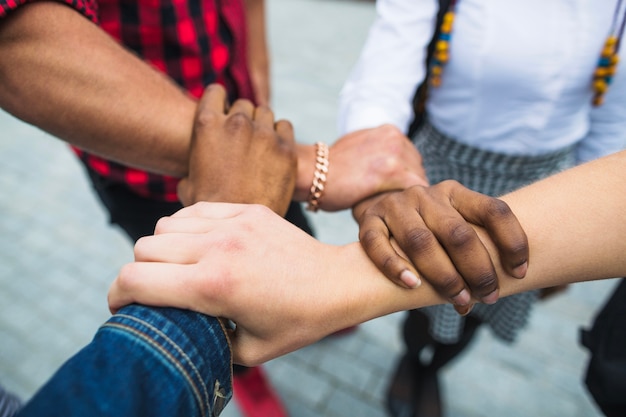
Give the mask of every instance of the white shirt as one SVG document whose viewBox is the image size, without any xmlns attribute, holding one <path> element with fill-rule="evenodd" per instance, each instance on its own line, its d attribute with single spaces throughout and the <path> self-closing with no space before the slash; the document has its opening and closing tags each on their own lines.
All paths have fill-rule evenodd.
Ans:
<svg viewBox="0 0 626 417">
<path fill-rule="evenodd" d="M 431 123 L 443 133 L 463 143 L 487 150 L 509 154 L 536 155 L 556 150 L 577 143 L 578 161 L 586 161 L 626 148 L 626 64 L 620 64 L 602 106 L 592 107 L 592 77 L 613 20 L 617 0 L 458 0 L 450 46 L 450 60 L 444 68 L 441 87 L 430 89 L 427 110 Z M 426 47 L 433 34 L 438 4 L 438 0 L 377 0 L 377 15 L 358 61 L 341 93 L 339 117 L 340 134 L 390 122 L 405 131 L 413 117 L 411 102 L 416 88 L 425 76 Z M 621 49 L 626 60 L 626 36 Z M 625 16 L 621 10 L 618 22 Z"/>
</svg>

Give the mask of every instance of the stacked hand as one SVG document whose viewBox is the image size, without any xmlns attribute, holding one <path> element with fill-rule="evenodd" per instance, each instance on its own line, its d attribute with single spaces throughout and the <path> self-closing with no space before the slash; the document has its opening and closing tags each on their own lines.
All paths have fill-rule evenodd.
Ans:
<svg viewBox="0 0 626 417">
<path fill-rule="evenodd" d="M 464 312 L 471 306 L 472 298 L 494 303 L 498 295 L 497 278 L 491 256 L 469 223 L 484 227 L 495 243 L 507 274 L 524 277 L 528 255 L 526 236 L 508 206 L 501 201 L 468 190 L 453 181 L 432 187 L 414 186 L 402 191 L 386 193 L 355 206 L 353 213 L 359 222 L 361 242 L 343 247 L 323 244 L 282 219 L 294 191 L 296 167 L 293 132 L 288 122 L 276 122 L 270 109 L 240 99 L 227 109 L 224 89 L 211 85 L 199 102 L 191 143 L 189 177 L 180 182 L 179 197 L 188 207 L 158 222 L 154 235 L 140 239 L 135 246 L 135 262 L 124 267 L 110 289 L 109 301 L 112 312 L 129 303 L 183 308 L 233 320 L 238 327 L 230 334 L 235 362 L 253 365 L 309 344 L 335 331 L 387 313 L 437 302 L 437 296 L 427 284 L 416 291 L 400 288 L 391 281 L 408 283 L 407 276 L 420 276 Z M 364 177 L 365 185 L 347 196 L 350 182 L 338 176 L 335 191 L 338 198 L 326 201 L 360 201 L 368 195 L 426 180 L 415 172 L 420 158 L 403 135 L 397 135 L 393 128 L 386 127 L 344 137 L 335 147 L 335 162 L 343 160 L 348 171 L 374 169 L 373 178 Z M 369 135 L 386 131 L 390 138 L 404 138 L 396 143 L 399 156 L 408 145 L 412 151 L 403 158 L 367 154 L 379 146 Z M 367 156 L 350 165 L 346 158 L 357 148 Z M 200 200 L 248 204 L 194 203 Z M 389 278 L 384 278 L 377 267 Z"/>
<path fill-rule="evenodd" d="M 284 215 L 292 198 L 296 179 L 297 163 L 293 130 L 291 124 L 287 121 L 274 122 L 274 114 L 267 106 L 255 107 L 249 100 L 237 100 L 228 109 L 225 89 L 218 85 L 210 85 L 198 104 L 190 147 L 190 160 L 189 176 L 180 182 L 178 191 L 180 200 L 186 205 L 201 201 L 212 201 L 261 204 L 267 206 L 280 215 Z"/>
<path fill-rule="evenodd" d="M 498 249 L 501 263 L 505 271 L 512 277 L 523 278 L 527 270 L 529 250 L 526 236 L 520 224 L 505 202 L 470 190 L 454 181 L 446 181 L 430 187 L 414 186 L 402 192 L 388 193 L 357 205 L 352 212 L 360 227 L 360 240 L 366 252 L 383 273 L 394 282 L 409 287 L 417 287 L 420 282 L 419 276 L 430 283 L 440 294 L 450 300 L 460 314 L 467 314 L 473 305 L 471 300 L 492 304 L 498 300 L 498 279 L 491 257 L 471 224 L 484 228 Z"/>
<path fill-rule="evenodd" d="M 380 193 L 393 190 L 402 190 L 413 185 L 428 185 L 422 165 L 421 157 L 409 139 L 398 129 L 390 124 L 378 127 L 356 131 L 340 137 L 330 148 L 330 163 L 325 190 L 321 203 L 321 210 L 334 211 L 348 209 L 363 200 Z M 298 196 L 298 200 L 305 200 L 313 177 L 315 150 L 300 146 L 299 172 L 302 176 L 298 181 L 304 194 Z"/>
</svg>

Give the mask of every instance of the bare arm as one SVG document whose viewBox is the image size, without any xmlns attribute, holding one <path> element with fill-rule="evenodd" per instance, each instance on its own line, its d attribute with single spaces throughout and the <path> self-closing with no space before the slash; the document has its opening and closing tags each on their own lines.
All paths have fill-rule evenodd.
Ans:
<svg viewBox="0 0 626 417">
<path fill-rule="evenodd" d="M 71 8 L 56 2 L 37 2 L 22 7 L 0 22 L 0 107 L 19 118 L 77 146 L 120 162 L 161 173 L 182 176 L 187 173 L 188 148 L 196 105 L 194 100 L 178 88 L 173 82 L 126 50 L 90 21 Z"/>
<path fill-rule="evenodd" d="M 266 26 L 265 0 L 245 0 L 248 30 L 248 63 L 255 96 L 256 104 L 261 105 L 269 105 L 271 98 L 270 68 L 269 51 L 267 39 Z"/>
<path fill-rule="evenodd" d="M 358 243 L 337 247 L 322 244 L 261 206 L 218 204 L 192 205 L 159 223 L 157 235 L 140 240 L 135 248 L 136 262 L 125 266 L 111 288 L 109 299 L 112 309 L 133 302 L 155 305 L 170 305 L 234 319 L 238 324 L 238 331 L 231 335 L 236 361 L 247 364 L 258 363 L 301 347 L 344 327 L 390 313 L 445 302 L 429 285 L 413 290 L 403 289 L 391 282 L 374 266 Z M 622 216 L 626 211 L 626 151 L 562 173 L 504 197 L 526 231 L 531 251 L 527 275 L 523 280 L 509 277 L 499 265 L 497 252 L 482 231 L 478 230 L 493 258 L 501 278 L 500 291 L 503 296 L 531 289 L 584 280 L 626 276 L 626 222 Z"/>
</svg>

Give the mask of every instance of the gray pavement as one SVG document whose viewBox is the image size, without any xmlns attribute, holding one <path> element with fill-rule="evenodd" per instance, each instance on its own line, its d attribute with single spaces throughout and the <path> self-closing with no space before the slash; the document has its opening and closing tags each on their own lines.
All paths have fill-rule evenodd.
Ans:
<svg viewBox="0 0 626 417">
<path fill-rule="evenodd" d="M 132 247 L 120 232 L 107 224 L 107 216 L 96 201 L 78 163 L 65 144 L 0 111 L 0 157 L 3 169 L 0 179 L 0 383 L 27 399 L 66 359 L 89 341 L 97 328 L 107 317 L 106 292 L 119 267 L 132 259 Z M 566 293 L 540 305 L 517 343 L 509 347 L 498 342 L 486 331 L 482 331 L 468 353 L 443 371 L 443 392 L 448 417 L 506 416 L 511 417 L 550 416 L 591 417 L 600 415 L 580 381 L 588 355 L 577 343 L 578 327 L 588 324 L 594 312 L 614 286 L 614 280 L 571 286 Z M 273 60 L 274 105 L 277 116 L 290 119 L 295 124 L 297 137 L 304 142 L 333 141 L 336 136 L 335 121 L 337 92 L 357 56 L 375 12 L 370 1 L 293 0 L 267 0 Z M 293 417 L 385 417 L 383 403 L 386 384 L 396 358 L 402 349 L 398 331 L 401 313 L 364 323 L 353 335 L 324 341 L 266 364 L 267 372 Z M 356 239 L 356 227 L 348 212 L 314 214 L 312 220 L 322 241 L 340 245 Z M 228 417 L 241 416 L 234 402 L 223 413 Z"/>
</svg>

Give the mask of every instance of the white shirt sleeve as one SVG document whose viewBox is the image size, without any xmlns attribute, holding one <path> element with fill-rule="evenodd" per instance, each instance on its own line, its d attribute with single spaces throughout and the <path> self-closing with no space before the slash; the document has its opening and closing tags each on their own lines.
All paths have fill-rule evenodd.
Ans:
<svg viewBox="0 0 626 417">
<path fill-rule="evenodd" d="M 424 79 L 426 72 L 425 64 L 427 47 L 433 35 L 438 7 L 438 0 L 377 0 L 377 15 L 360 56 L 341 92 L 339 103 L 339 130 L 342 135 L 352 131 L 391 123 L 405 132 L 413 118 L 412 98 L 419 83 Z"/>
<path fill-rule="evenodd" d="M 589 134 L 577 145 L 577 162 L 582 163 L 626 149 L 626 65 L 623 63 L 619 63 L 616 74 L 605 96 L 605 102 L 600 106 L 592 109 L 590 115 L 590 125 Z"/>
</svg>

